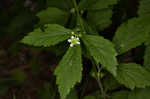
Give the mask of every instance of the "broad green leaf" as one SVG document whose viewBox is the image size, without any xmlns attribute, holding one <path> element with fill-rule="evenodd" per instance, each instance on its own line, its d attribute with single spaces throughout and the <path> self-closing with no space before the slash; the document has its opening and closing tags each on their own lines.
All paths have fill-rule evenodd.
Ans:
<svg viewBox="0 0 150 99">
<path fill-rule="evenodd" d="M 39 28 L 34 30 L 34 31 L 30 33 L 26 36 L 25 37 L 22 41 L 23 43 L 36 46 L 42 46 L 47 47 L 58 44 L 58 43 L 63 41 L 67 39 L 68 38 L 69 38 L 71 30 L 65 28 L 59 25 L 55 24 L 48 24 L 46 29 L 43 31 Z"/>
<path fill-rule="evenodd" d="M 102 64 L 102 67 L 109 71 L 110 72 L 115 76 L 116 75 L 117 65 L 118 65 L 116 57 L 117 54 L 112 43 L 108 40 L 103 38 L 104 37 L 98 36 L 90 35 L 86 35 L 82 37 L 84 38 L 82 39 L 87 48 L 87 49 L 92 57 L 93 57 L 96 62 Z"/>
<path fill-rule="evenodd" d="M 146 45 L 145 53 L 144 58 L 144 65 L 146 69 L 150 70 L 150 43 Z"/>
<path fill-rule="evenodd" d="M 144 59 L 144 63 L 145 69 L 146 67 L 149 71 L 150 69 L 150 45 L 147 45 L 146 47 Z"/>
<path fill-rule="evenodd" d="M 130 51 L 129 50 L 138 46 L 145 42 L 149 32 L 150 32 L 150 21 L 149 23 L 150 19 L 150 14 L 148 15 L 144 15 L 140 17 L 131 19 L 127 22 L 123 23 L 117 30 L 113 39 L 114 42 L 116 46 L 117 51 L 118 49 L 119 54 L 125 53 L 126 51 Z"/>
<path fill-rule="evenodd" d="M 139 0 L 140 2 L 138 13 L 140 15 L 150 13 L 150 0 Z"/>
<path fill-rule="evenodd" d="M 128 96 L 128 99 L 150 99 L 150 88 L 146 88 L 142 89 L 137 89 L 133 91 L 130 92 Z"/>
<path fill-rule="evenodd" d="M 84 31 L 82 32 L 86 31 L 87 34 L 89 34 L 93 35 L 91 34 L 98 35 L 98 33 L 95 29 L 93 25 L 92 27 L 91 25 L 87 23 L 88 22 L 81 17 L 78 17 L 77 20 L 77 25 L 79 23 L 80 25 L 80 22 L 83 26 L 83 28 L 81 27 L 76 27 L 82 31 L 80 32 Z"/>
<path fill-rule="evenodd" d="M 60 62 L 57 68 L 56 69 L 54 74 L 56 75 L 56 82 L 58 86 L 59 91 L 61 98 L 61 99 L 65 99 L 66 97 L 69 93 L 71 89 L 72 88 L 76 85 L 75 84 L 80 82 L 82 78 L 82 64 L 81 53 L 81 49 L 79 45 L 77 45 L 73 47 L 70 47 L 63 58 Z"/>
<path fill-rule="evenodd" d="M 148 38 L 147 36 L 147 41 L 145 43 L 146 48 L 145 49 L 144 62 L 144 67 L 150 71 L 150 38 L 149 40 L 150 36 L 150 32 Z"/>
<path fill-rule="evenodd" d="M 112 22 L 111 20 L 112 14 L 112 10 L 110 9 L 104 9 L 106 10 L 98 11 L 90 11 L 87 15 L 87 20 L 88 20 L 90 24 L 94 24 L 98 30 L 100 30 L 104 29 L 109 26 Z"/>
<path fill-rule="evenodd" d="M 129 91 L 119 91 L 112 93 L 112 94 L 110 99 L 128 99 L 128 97 Z"/>
<path fill-rule="evenodd" d="M 111 98 L 109 99 L 149 99 L 150 92 L 150 88 L 145 88 L 143 89 L 136 89 L 132 91 L 127 91 L 123 90 L 112 93 Z"/>
<path fill-rule="evenodd" d="M 79 9 L 82 10 L 100 10 L 104 8 L 107 8 L 111 5 L 113 5 L 117 3 L 117 0 L 81 0 L 81 2 L 79 4 Z"/>
<path fill-rule="evenodd" d="M 112 22 L 111 21 L 112 13 L 112 9 L 113 8 L 109 7 L 117 3 L 117 0 L 82 0 L 79 4 L 79 8 L 82 12 L 83 9 L 83 11 L 87 10 L 88 11 L 87 14 L 87 20 L 91 25 L 95 24 L 93 25 L 97 28 L 95 29 L 102 30 L 109 26 Z"/>
<path fill-rule="evenodd" d="M 66 21 L 67 22 L 69 15 L 68 13 L 64 11 L 57 8 L 48 8 L 38 13 L 37 16 L 38 16 L 40 20 L 38 24 L 40 25 L 49 24 L 56 24 L 65 25 Z"/>
<path fill-rule="evenodd" d="M 129 63 L 125 64 L 121 64 L 117 67 L 119 67 L 118 70 L 116 79 L 120 82 L 118 83 L 124 84 L 127 88 L 134 89 L 136 87 L 141 88 L 145 88 L 146 86 L 150 86 L 150 73 L 145 69 L 141 66 L 135 63 Z"/>
</svg>

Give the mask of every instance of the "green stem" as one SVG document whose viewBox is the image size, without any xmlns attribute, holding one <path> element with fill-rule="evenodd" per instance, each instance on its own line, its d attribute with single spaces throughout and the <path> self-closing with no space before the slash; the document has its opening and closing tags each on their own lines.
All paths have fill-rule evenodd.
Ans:
<svg viewBox="0 0 150 99">
<path fill-rule="evenodd" d="M 77 17 L 79 21 L 79 24 L 84 32 L 85 29 L 84 28 L 84 25 L 83 25 L 81 16 L 79 12 L 78 6 L 76 0 L 73 0 L 74 7 L 76 11 Z"/>
<path fill-rule="evenodd" d="M 106 99 L 106 96 L 102 83 L 99 75 L 101 71 L 101 67 L 100 69 L 99 65 L 97 65 L 98 72 L 97 81 L 100 88 L 101 92 L 103 98 Z"/>
<path fill-rule="evenodd" d="M 77 16 L 80 16 L 78 6 L 76 2 L 76 0 L 73 0 L 73 2 L 75 9 L 77 13 Z"/>
</svg>

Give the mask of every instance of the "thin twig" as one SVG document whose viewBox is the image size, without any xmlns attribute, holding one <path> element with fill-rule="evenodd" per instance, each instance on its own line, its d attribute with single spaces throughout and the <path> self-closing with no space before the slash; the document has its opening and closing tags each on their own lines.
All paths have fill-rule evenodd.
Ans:
<svg viewBox="0 0 150 99">
<path fill-rule="evenodd" d="M 79 19 L 79 25 L 81 25 L 82 30 L 86 30 L 84 29 L 84 25 L 82 23 L 82 19 L 79 12 L 78 6 L 76 0 L 73 0 L 74 7 L 76 11 L 77 17 L 78 19 L 79 17 L 78 21 Z"/>
</svg>

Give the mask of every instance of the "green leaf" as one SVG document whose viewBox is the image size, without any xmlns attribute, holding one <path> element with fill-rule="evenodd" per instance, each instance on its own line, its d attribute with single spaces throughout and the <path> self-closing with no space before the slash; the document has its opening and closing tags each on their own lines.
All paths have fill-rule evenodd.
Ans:
<svg viewBox="0 0 150 99">
<path fill-rule="evenodd" d="M 38 13 L 37 15 L 40 19 L 39 23 L 37 23 L 41 25 L 48 24 L 56 24 L 65 25 L 68 19 L 69 15 L 68 13 L 57 8 L 48 8 Z"/>
<path fill-rule="evenodd" d="M 129 93 L 128 98 L 129 99 L 149 99 L 150 93 L 150 88 L 146 88 L 142 89 L 137 89 Z"/>
<path fill-rule="evenodd" d="M 104 78 L 103 83 L 103 85 L 106 93 L 106 91 L 111 91 L 121 87 L 121 84 L 119 83 L 118 82 L 112 75 L 108 75 Z"/>
<path fill-rule="evenodd" d="M 96 29 L 101 30 L 102 30 L 109 26 L 112 22 L 111 23 L 112 12 L 112 8 L 109 7 L 117 3 L 117 0 L 82 0 L 79 4 L 79 8 L 82 12 L 83 11 L 87 10 L 88 11 L 87 16 L 87 20 L 91 25 L 95 25 Z"/>
<path fill-rule="evenodd" d="M 144 67 L 150 71 L 150 60 L 149 62 L 150 56 L 150 42 L 149 37 L 150 39 L 150 32 L 148 38 L 147 36 L 147 41 L 145 43 L 146 48 L 145 49 L 144 62 Z"/>
<path fill-rule="evenodd" d="M 58 86 L 59 91 L 61 98 L 61 99 L 65 99 L 66 97 L 69 93 L 71 89 L 72 88 L 73 88 L 75 84 L 80 82 L 82 78 L 82 64 L 81 53 L 81 49 L 79 45 L 77 45 L 73 47 L 70 47 L 63 58 L 60 62 L 57 68 L 56 69 L 54 74 L 56 75 L 56 82 Z"/>
<path fill-rule="evenodd" d="M 74 89 L 72 89 L 66 99 L 78 99 L 78 94 L 76 90 Z"/>
<path fill-rule="evenodd" d="M 36 46 L 42 46 L 47 47 L 58 44 L 58 43 L 63 41 L 70 37 L 70 34 L 71 30 L 65 28 L 59 25 L 55 24 L 48 24 L 46 29 L 44 30 L 46 31 L 43 31 L 39 28 L 34 30 L 34 31 L 30 33 L 26 36 L 25 37 L 22 41 L 23 43 Z"/>
<path fill-rule="evenodd" d="M 131 19 L 127 22 L 123 23 L 117 30 L 113 39 L 114 42 L 116 46 L 117 51 L 118 49 L 119 54 L 125 53 L 126 51 L 130 51 L 129 50 L 138 46 L 145 42 L 149 32 L 150 32 L 150 21 L 149 23 L 150 19 L 150 14 L 148 15 L 144 15 L 140 17 Z"/>
<path fill-rule="evenodd" d="M 83 39 L 82 39 L 87 48 L 87 49 L 92 57 L 93 57 L 96 62 L 102 64 L 102 67 L 106 69 L 110 72 L 115 76 L 116 75 L 117 65 L 118 65 L 116 57 L 117 54 L 112 43 L 109 41 L 100 36 L 88 35 L 83 36 Z"/>
<path fill-rule="evenodd" d="M 79 28 L 76 30 L 80 29 L 81 31 L 82 33 L 82 31 L 85 32 L 85 30 L 87 34 L 96 35 L 98 35 L 98 33 L 95 29 L 93 25 L 91 27 L 91 25 L 87 23 L 88 22 L 81 17 L 78 17 L 77 19 L 77 23 L 84 25 L 83 26 L 83 27 L 82 29 L 79 25 L 77 28 Z"/>
<path fill-rule="evenodd" d="M 150 43 L 147 45 L 146 46 L 144 58 L 144 67 L 150 71 L 150 59 L 149 61 L 150 57 Z"/>
<path fill-rule="evenodd" d="M 94 24 L 98 30 L 102 30 L 109 26 L 112 22 L 111 20 L 112 14 L 112 10 L 110 9 L 104 9 L 106 10 L 96 11 L 90 11 L 87 15 L 87 20 L 88 20 L 90 24 Z"/>
<path fill-rule="evenodd" d="M 111 21 L 112 14 L 112 10 L 109 6 L 113 5 L 117 3 L 117 0 L 106 0 L 108 1 L 104 0 L 82 0 L 79 4 L 79 9 L 84 10 L 82 11 L 86 10 L 88 11 L 87 16 L 87 21 L 91 24 L 93 25 L 94 24 L 98 30 L 102 30 L 109 26 L 112 22 Z"/>
<path fill-rule="evenodd" d="M 147 87 L 145 86 L 150 86 L 150 73 L 145 69 L 139 65 L 135 63 L 130 63 L 126 64 L 121 64 L 117 67 L 119 67 L 118 70 L 116 79 L 120 82 L 118 83 L 124 84 L 127 88 L 134 89 L 135 87 L 142 88 Z"/>
<path fill-rule="evenodd" d="M 128 97 L 129 91 L 118 91 L 113 93 L 112 92 L 111 99 L 128 99 Z"/>
<path fill-rule="evenodd" d="M 111 98 L 112 99 L 149 99 L 150 92 L 150 88 L 145 88 L 143 89 L 136 89 L 132 91 L 127 91 L 123 90 L 112 93 Z"/>
<path fill-rule="evenodd" d="M 79 4 L 79 9 L 82 10 L 100 10 L 104 8 L 107 8 L 111 5 L 113 5 L 117 3 L 117 0 L 106 0 L 108 1 L 104 0 L 82 0 Z"/>
<path fill-rule="evenodd" d="M 138 13 L 140 15 L 150 13 L 150 0 L 140 0 L 140 3 Z"/>
</svg>

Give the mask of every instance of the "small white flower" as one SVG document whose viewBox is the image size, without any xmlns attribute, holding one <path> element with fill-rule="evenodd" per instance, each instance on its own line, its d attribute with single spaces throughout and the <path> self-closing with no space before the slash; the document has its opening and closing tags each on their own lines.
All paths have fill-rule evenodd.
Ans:
<svg viewBox="0 0 150 99">
<path fill-rule="evenodd" d="M 71 36 L 71 39 L 74 39 L 74 36 Z"/>
<path fill-rule="evenodd" d="M 69 44 L 70 42 L 70 47 L 72 47 L 77 44 L 80 44 L 80 39 L 77 37 L 73 36 L 72 35 L 70 39 L 68 39 Z"/>
<path fill-rule="evenodd" d="M 71 44 L 70 43 L 70 47 L 73 47 L 75 45 Z"/>
<path fill-rule="evenodd" d="M 68 39 L 68 42 L 71 42 L 71 39 Z"/>
<path fill-rule="evenodd" d="M 78 44 L 80 44 L 80 42 L 75 43 Z"/>
<path fill-rule="evenodd" d="M 78 36 L 76 39 L 79 40 Z"/>
</svg>

